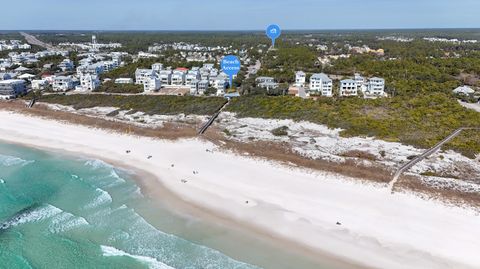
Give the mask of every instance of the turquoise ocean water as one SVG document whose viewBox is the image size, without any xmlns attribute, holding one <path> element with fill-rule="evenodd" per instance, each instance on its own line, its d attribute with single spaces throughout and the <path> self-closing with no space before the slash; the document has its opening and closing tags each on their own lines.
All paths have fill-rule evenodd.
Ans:
<svg viewBox="0 0 480 269">
<path fill-rule="evenodd" d="M 191 242 L 175 235 L 163 232 L 147 221 L 140 213 L 158 210 L 151 207 L 151 201 L 144 197 L 139 188 L 131 178 L 131 172 L 118 169 L 99 160 L 71 157 L 13 145 L 0 143 L 0 268 L 225 268 L 259 268 L 231 258 L 214 249 Z M 166 223 L 170 219 L 165 217 Z"/>
</svg>

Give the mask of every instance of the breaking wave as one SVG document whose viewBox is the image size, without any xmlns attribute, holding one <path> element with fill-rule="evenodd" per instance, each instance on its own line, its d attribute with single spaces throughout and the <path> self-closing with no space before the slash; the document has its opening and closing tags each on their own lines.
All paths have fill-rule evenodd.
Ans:
<svg viewBox="0 0 480 269">
<path fill-rule="evenodd" d="M 109 193 L 99 188 L 96 188 L 95 192 L 98 194 L 94 200 L 85 206 L 84 205 L 84 209 L 92 209 L 100 206 L 105 204 L 109 204 L 112 202 L 112 198 Z"/>
<path fill-rule="evenodd" d="M 116 248 L 102 245 L 101 247 L 103 254 L 104 257 L 124 256 L 128 257 L 133 258 L 144 264 L 148 265 L 150 269 L 175 269 L 163 263 L 152 257 L 135 255 L 130 254 Z"/>
<path fill-rule="evenodd" d="M 5 166 L 17 166 L 15 165 L 25 166 L 27 165 L 36 162 L 33 160 L 25 160 L 17 157 L 5 155 L 0 154 L 0 165 Z"/>
<path fill-rule="evenodd" d="M 76 216 L 70 213 L 64 211 L 52 205 L 47 204 L 47 205 L 38 207 L 34 207 L 24 210 L 16 215 L 6 222 L 3 223 L 0 228 L 5 230 L 6 229 L 28 223 L 38 222 L 44 220 L 51 219 L 51 223 L 48 228 L 50 233 L 58 233 L 67 231 L 77 227 L 90 224 L 83 218 Z"/>
</svg>

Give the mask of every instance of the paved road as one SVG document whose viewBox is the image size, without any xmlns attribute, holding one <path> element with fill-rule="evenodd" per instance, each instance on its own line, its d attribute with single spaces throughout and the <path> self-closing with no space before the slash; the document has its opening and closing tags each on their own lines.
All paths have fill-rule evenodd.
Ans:
<svg viewBox="0 0 480 269">
<path fill-rule="evenodd" d="M 389 188 L 393 193 L 393 188 L 398 179 L 402 173 L 406 171 L 422 160 L 431 155 L 438 150 L 446 143 L 450 141 L 461 133 L 462 131 L 467 130 L 480 130 L 480 128 L 467 127 L 463 127 L 456 130 L 444 139 L 434 146 L 412 160 L 398 169 L 393 178 L 389 183 Z"/>
<path fill-rule="evenodd" d="M 478 103 L 469 103 L 463 102 L 459 100 L 458 102 L 463 106 L 467 108 L 472 109 L 478 112 L 480 112 L 480 102 Z"/>
<path fill-rule="evenodd" d="M 47 49 L 53 49 L 55 48 L 51 45 L 43 42 L 39 40 L 34 36 L 26 33 L 24 32 L 20 32 L 21 35 L 24 36 L 28 44 L 35 45 L 43 47 Z"/>
</svg>

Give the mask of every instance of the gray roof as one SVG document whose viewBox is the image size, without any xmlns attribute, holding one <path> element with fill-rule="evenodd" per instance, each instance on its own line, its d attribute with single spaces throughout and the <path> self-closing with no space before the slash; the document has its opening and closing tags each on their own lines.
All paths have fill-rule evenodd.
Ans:
<svg viewBox="0 0 480 269">
<path fill-rule="evenodd" d="M 329 76 L 323 73 L 316 73 L 312 75 L 311 78 L 316 78 L 326 81 L 333 81 L 328 77 Z"/>
<path fill-rule="evenodd" d="M 345 79 L 340 81 L 342 83 L 354 83 L 355 85 L 356 81 L 352 79 Z"/>
</svg>

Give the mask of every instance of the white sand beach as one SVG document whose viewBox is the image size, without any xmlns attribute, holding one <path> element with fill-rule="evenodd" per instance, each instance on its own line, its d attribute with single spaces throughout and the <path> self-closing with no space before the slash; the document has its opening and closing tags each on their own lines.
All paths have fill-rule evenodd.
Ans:
<svg viewBox="0 0 480 269">
<path fill-rule="evenodd" d="M 240 223 L 246 224 L 274 237 L 283 238 L 317 251 L 367 267 L 378 268 L 480 268 L 480 214 L 474 210 L 444 205 L 439 202 L 425 200 L 413 194 L 398 193 L 391 195 L 386 186 L 361 181 L 332 173 L 288 167 L 274 162 L 237 155 L 219 150 L 214 144 L 198 139 L 179 140 L 175 142 L 113 133 L 108 131 L 27 116 L 0 110 L 0 140 L 25 144 L 37 147 L 68 151 L 114 161 L 118 164 L 137 168 L 156 176 L 160 183 L 182 199 Z"/>
</svg>

